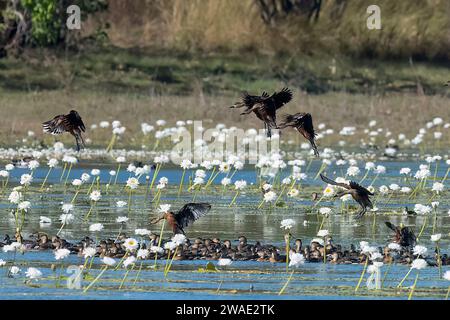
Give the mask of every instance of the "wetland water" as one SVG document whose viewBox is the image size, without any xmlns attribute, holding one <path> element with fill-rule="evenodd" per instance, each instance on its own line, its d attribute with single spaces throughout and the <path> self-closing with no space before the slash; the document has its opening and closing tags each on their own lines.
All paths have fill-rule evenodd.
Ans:
<svg viewBox="0 0 450 320">
<path fill-rule="evenodd" d="M 244 299 L 374 299 L 407 299 L 409 287 L 414 280 L 413 274 L 406 280 L 402 289 L 394 289 L 410 268 L 404 265 L 382 266 L 381 271 L 382 277 L 389 268 L 381 290 L 368 290 L 365 285 L 368 274 L 364 278 L 360 290 L 355 294 L 354 290 L 364 265 L 338 265 L 306 262 L 296 270 L 283 295 L 278 297 L 278 292 L 289 276 L 283 263 L 235 261 L 228 267 L 218 267 L 221 272 L 200 272 L 198 268 L 206 268 L 207 260 L 175 261 L 166 278 L 160 268 L 154 269 L 154 260 L 145 260 L 135 284 L 137 270 L 132 270 L 123 286 L 119 289 L 125 270 L 107 270 L 97 283 L 85 294 L 80 289 L 66 289 L 64 276 L 58 289 L 55 285 L 62 261 L 55 261 L 53 251 L 28 251 L 23 254 L 0 251 L 0 258 L 9 264 L 0 268 L 0 299 Z M 411 216 L 400 214 L 406 205 L 412 209 L 416 203 L 426 204 L 432 196 L 431 191 L 421 193 L 415 200 L 397 192 L 393 197 L 376 195 L 373 199 L 378 210 L 375 215 L 370 211 L 360 220 L 356 220 L 353 213 L 358 209 L 353 201 L 346 202 L 324 200 L 313 210 L 312 192 L 322 193 L 324 185 L 320 179 L 314 179 L 321 163 L 314 160 L 306 172 L 309 177 L 298 187 L 300 194 L 295 198 L 282 197 L 282 206 L 257 208 L 262 199 L 255 169 L 246 169 L 236 172 L 232 180 L 245 179 L 250 186 L 238 196 L 235 207 L 228 206 L 234 195 L 232 185 L 225 193 L 219 181 L 225 176 L 219 174 L 207 192 L 199 192 L 195 201 L 206 201 L 212 203 L 212 210 L 185 230 L 190 240 L 198 237 L 228 239 L 235 245 L 240 235 L 245 235 L 251 243 L 258 241 L 284 247 L 284 230 L 280 228 L 281 219 L 292 218 L 297 224 L 290 230 L 293 238 L 301 238 L 305 244 L 316 237 L 321 224 L 329 231 L 335 242 L 346 247 L 352 243 L 358 246 L 359 241 L 367 241 L 372 245 L 382 247 L 391 242 L 392 232 L 385 226 L 384 221 L 410 226 L 417 235 L 425 222 L 424 215 Z M 122 226 L 114 220 L 119 216 L 126 216 L 130 219 L 121 230 L 140 240 L 133 232 L 138 228 L 146 228 L 156 233 L 160 232 L 161 225 L 149 225 L 149 219 L 158 215 L 151 202 L 155 192 L 147 193 L 145 177 L 140 178 L 140 187 L 133 196 L 131 208 L 117 208 L 116 201 L 128 201 L 128 193 L 123 186 L 129 175 L 123 168 L 119 176 L 119 185 L 110 188 L 107 195 L 105 188 L 110 178 L 108 172 L 116 167 L 91 162 L 77 165 L 71 172 L 65 189 L 63 179 L 60 183 L 61 168 L 57 168 L 49 175 L 47 192 L 39 192 L 39 187 L 47 173 L 47 168 L 39 168 L 33 173 L 34 179 L 27 193 L 27 199 L 32 205 L 26 217 L 23 232 L 25 238 L 39 230 L 54 236 L 60 227 L 61 204 L 70 202 L 76 190 L 69 182 L 94 168 L 100 169 L 101 198 L 87 223 L 81 218 L 89 211 L 90 203 L 86 194 L 90 183 L 83 187 L 75 202 L 75 221 L 64 227 L 59 236 L 70 241 L 77 242 L 87 235 L 93 238 L 116 238 Z M 428 267 L 421 271 L 414 298 L 443 299 L 450 282 L 440 278 L 438 268 Z M 184 192 L 177 198 L 177 193 L 182 171 L 168 168 L 160 170 L 158 177 L 167 177 L 170 185 L 162 193 L 160 203 L 170 203 L 175 210 L 193 199 L 193 192 L 186 192 L 190 172 L 186 173 Z M 398 173 L 401 167 L 410 167 L 414 173 L 420 165 L 416 161 L 376 162 L 387 167 L 386 173 L 377 177 L 372 186 L 388 185 L 395 182 L 401 186 L 415 185 L 414 178 L 407 181 Z M 30 170 L 15 168 L 11 174 L 9 189 L 2 195 L 0 203 L 1 215 L 0 234 L 14 234 L 15 223 L 8 197 L 11 187 L 18 185 L 21 175 Z M 436 212 L 435 233 L 442 233 L 443 237 L 440 243 L 442 253 L 449 253 L 449 240 L 450 226 L 448 189 L 435 199 L 440 202 Z M 426 246 L 430 255 L 435 251 L 429 236 L 433 233 L 433 223 L 428 219 L 419 243 Z M 42 279 L 25 284 L 25 270 L 32 265 L 43 273 Z M 81 283 L 85 287 L 99 273 L 102 266 L 99 258 L 95 258 L 90 273 Z M 63 260 L 65 277 L 65 268 L 70 265 L 83 265 L 84 259 L 74 254 Z M 317 209 L 322 206 L 331 207 L 332 213 L 324 222 L 322 216 L 317 214 Z M 437 180 L 441 181 L 449 167 L 442 161 L 436 172 Z M 88 225 L 101 222 L 105 228 L 99 233 L 89 232 Z M 13 277 L 7 277 L 7 269 L 14 263 L 22 272 Z M 339 174 L 340 167 L 331 166 L 326 169 L 328 175 Z M 40 224 L 40 215 L 52 219 L 52 224 Z M 376 176 L 371 173 L 362 184 L 369 185 Z M 361 174 L 353 180 L 360 181 L 364 174 L 362 167 Z M 168 238 L 170 234 L 167 228 L 163 238 Z M 156 263 L 163 268 L 165 260 Z M 286 168 L 281 177 L 291 172 Z M 450 268 L 443 266 L 443 273 Z M 430 169 L 434 176 L 434 164 Z"/>
</svg>

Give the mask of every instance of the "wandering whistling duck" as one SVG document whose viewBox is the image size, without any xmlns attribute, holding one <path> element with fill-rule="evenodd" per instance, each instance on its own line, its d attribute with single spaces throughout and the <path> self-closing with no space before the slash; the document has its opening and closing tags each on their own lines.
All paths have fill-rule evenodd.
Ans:
<svg viewBox="0 0 450 320">
<path fill-rule="evenodd" d="M 345 188 L 346 190 L 341 191 L 337 193 L 334 197 L 341 197 L 349 193 L 355 201 L 363 208 L 357 215 L 358 218 L 362 217 L 365 213 L 368 207 L 373 209 L 373 205 L 369 197 L 375 195 L 368 190 L 357 183 L 352 181 L 351 180 L 349 184 L 345 183 L 339 183 L 328 178 L 322 174 L 320 174 L 321 179 L 326 183 L 331 184 L 329 185 L 334 185 Z"/>
<path fill-rule="evenodd" d="M 69 114 L 65 115 L 56 115 L 53 119 L 43 123 L 44 132 L 49 133 L 53 135 L 58 135 L 67 132 L 74 136 L 76 140 L 77 147 L 77 151 L 79 151 L 81 147 L 85 147 L 85 143 L 82 134 L 86 129 L 81 117 L 76 110 L 71 110 Z"/>
<path fill-rule="evenodd" d="M 277 127 L 281 129 L 288 127 L 292 127 L 296 129 L 299 133 L 303 135 L 303 137 L 309 141 L 316 157 L 319 157 L 319 153 L 315 141 L 316 134 L 314 130 L 312 117 L 310 113 L 298 113 L 291 115 L 285 115 L 282 123 Z"/>
<path fill-rule="evenodd" d="M 267 137 L 271 137 L 271 129 L 277 128 L 276 119 L 276 114 L 277 110 L 289 102 L 292 98 L 292 91 L 287 88 L 283 88 L 280 92 L 275 92 L 270 96 L 264 91 L 261 96 L 256 96 L 250 95 L 245 91 L 243 95 L 241 101 L 237 102 L 229 108 L 239 108 L 244 107 L 248 108 L 240 115 L 245 115 L 254 112 L 257 117 L 264 122 L 265 127 L 267 135 Z"/>
<path fill-rule="evenodd" d="M 211 205 L 207 203 L 188 203 L 181 208 L 178 212 L 166 212 L 160 217 L 152 220 L 150 224 L 155 224 L 161 220 L 165 219 L 173 231 L 173 234 L 185 234 L 184 230 L 183 228 L 187 227 L 195 221 L 209 212 L 211 208 Z"/>
<path fill-rule="evenodd" d="M 402 226 L 404 225 L 396 226 L 389 222 L 385 222 L 386 226 L 390 229 L 395 232 L 393 239 L 394 242 L 397 243 L 403 247 L 411 247 L 415 245 L 416 241 L 416 237 L 413 231 L 408 227 Z"/>
</svg>

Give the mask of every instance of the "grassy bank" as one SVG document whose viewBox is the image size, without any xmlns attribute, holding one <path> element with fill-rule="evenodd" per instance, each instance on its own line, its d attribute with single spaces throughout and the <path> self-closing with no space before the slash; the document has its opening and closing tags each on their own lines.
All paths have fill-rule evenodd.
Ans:
<svg viewBox="0 0 450 320">
<path fill-rule="evenodd" d="M 446 93 L 446 89 L 442 84 L 450 78 L 450 64 L 446 63 L 412 62 L 407 59 L 393 61 L 354 59 L 344 56 L 323 55 L 315 56 L 238 54 L 225 53 L 203 54 L 179 53 L 172 51 L 107 48 L 95 49 L 89 48 L 77 53 L 54 51 L 42 49 L 29 50 L 19 59 L 12 58 L 0 59 L 0 90 L 6 91 L 75 90 L 83 89 L 99 91 L 144 94 L 165 94 L 188 95 L 199 90 L 209 94 L 235 94 L 245 89 L 252 92 L 271 91 L 282 84 L 288 85 L 311 94 L 318 94 L 332 91 L 368 94 L 383 94 L 389 92 L 410 92 L 430 94 Z"/>
<path fill-rule="evenodd" d="M 295 92 L 293 101 L 281 111 L 288 113 L 304 111 L 313 113 L 315 124 L 323 123 L 337 132 L 344 126 L 355 126 L 363 129 L 370 120 L 377 120 L 380 127 L 387 128 L 394 134 L 404 133 L 412 138 L 425 123 L 438 116 L 446 121 L 450 120 L 449 91 L 443 84 L 450 76 L 447 65 L 427 63 L 410 63 L 406 61 L 380 61 L 354 60 L 344 57 L 303 57 L 219 54 L 200 55 L 178 54 L 172 52 L 116 49 L 118 48 L 91 49 L 69 54 L 44 50 L 27 51 L 20 59 L 9 58 L 0 60 L 0 107 L 3 115 L 0 119 L 0 140 L 2 144 L 18 144 L 30 129 L 42 137 L 40 123 L 55 115 L 67 112 L 72 106 L 82 114 L 88 127 L 103 120 L 120 120 L 128 129 L 121 145 L 140 145 L 140 122 L 154 123 L 158 119 L 165 119 L 173 124 L 178 120 L 205 120 L 205 128 L 219 122 L 246 128 L 253 127 L 260 128 L 261 124 L 252 116 L 243 117 L 226 107 L 236 101 L 243 89 L 257 94 L 263 90 L 271 92 L 284 86 L 290 86 Z M 110 137 L 111 131 L 98 129 L 91 138 L 95 144 L 105 145 Z M 323 146 L 335 144 L 340 138 L 338 134 L 327 136 L 319 143 Z M 346 137 L 349 144 L 359 144 L 361 135 Z M 294 132 L 287 131 L 284 137 L 302 141 Z M 51 142 L 53 138 L 46 136 L 47 142 Z M 73 142 L 68 136 L 66 141 Z"/>
</svg>

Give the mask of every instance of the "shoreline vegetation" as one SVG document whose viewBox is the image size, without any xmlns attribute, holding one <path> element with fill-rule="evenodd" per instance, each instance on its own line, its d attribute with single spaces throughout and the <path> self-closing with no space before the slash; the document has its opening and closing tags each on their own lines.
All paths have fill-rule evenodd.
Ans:
<svg viewBox="0 0 450 320">
<path fill-rule="evenodd" d="M 218 122 L 243 128 L 260 128 L 256 117 L 243 117 L 236 113 L 228 112 L 228 107 L 236 101 L 244 89 L 254 94 L 288 86 L 294 90 L 294 101 L 283 111 L 290 113 L 302 111 L 314 113 L 317 124 L 324 123 L 335 131 L 341 130 L 343 126 L 351 125 L 363 130 L 371 120 L 380 122 L 395 135 L 402 133 L 408 136 L 415 135 L 425 122 L 437 117 L 448 119 L 450 115 L 448 106 L 450 91 L 443 83 L 450 78 L 449 68 L 439 63 L 423 62 L 411 64 L 407 61 L 386 61 L 352 60 L 348 58 L 335 58 L 304 57 L 293 60 L 285 57 L 273 57 L 261 55 L 205 54 L 185 54 L 163 51 L 150 52 L 143 49 L 124 49 L 111 47 L 97 48 L 88 46 L 83 50 L 66 54 L 62 51 L 38 48 L 26 50 L 20 58 L 8 57 L 0 60 L 0 107 L 5 116 L 0 119 L 0 142 L 5 146 L 13 146 L 21 143 L 29 131 L 33 131 L 41 136 L 41 120 L 53 115 L 67 112 L 69 106 L 75 107 L 81 114 L 89 114 L 88 127 L 103 120 L 111 121 L 119 119 L 127 126 L 127 133 L 118 146 L 140 145 L 140 123 L 155 121 L 159 119 L 184 119 L 202 120 L 205 128 Z M 97 130 L 95 140 L 101 145 L 110 139 L 110 130 Z M 323 147 L 335 145 L 339 139 L 330 134 L 321 143 Z M 347 146 L 359 146 L 361 136 L 355 135 L 347 138 Z M 284 136 L 298 142 L 294 131 L 286 130 Z M 421 115 L 405 118 L 405 114 Z M 447 144 L 443 140 L 440 148 L 445 148 Z"/>
</svg>

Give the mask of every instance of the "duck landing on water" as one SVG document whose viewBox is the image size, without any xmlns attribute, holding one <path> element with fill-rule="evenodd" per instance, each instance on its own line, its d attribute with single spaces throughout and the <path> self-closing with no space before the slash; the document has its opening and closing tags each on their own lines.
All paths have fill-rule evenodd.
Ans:
<svg viewBox="0 0 450 320">
<path fill-rule="evenodd" d="M 329 185 L 334 185 L 345 188 L 346 190 L 338 192 L 334 197 L 341 197 L 349 193 L 355 201 L 362 207 L 362 210 L 358 213 L 357 218 L 360 218 L 364 215 L 368 208 L 373 208 L 373 205 L 369 197 L 375 195 L 368 190 L 357 183 L 352 181 L 351 180 L 349 184 L 345 183 L 339 183 L 328 178 L 322 174 L 320 174 L 321 179 L 326 183 L 331 184 Z"/>
<path fill-rule="evenodd" d="M 80 151 L 81 147 L 85 147 L 85 143 L 82 134 L 86 129 L 81 117 L 77 111 L 72 110 L 66 115 L 59 115 L 55 116 L 52 120 L 47 121 L 42 124 L 45 133 L 49 133 L 53 135 L 59 135 L 67 132 L 76 138 L 77 151 Z"/>
</svg>

